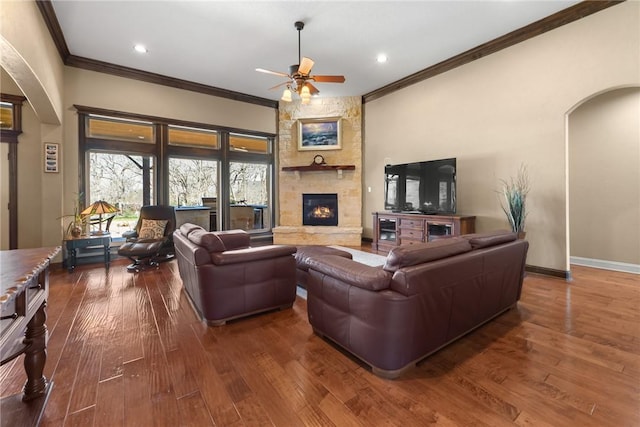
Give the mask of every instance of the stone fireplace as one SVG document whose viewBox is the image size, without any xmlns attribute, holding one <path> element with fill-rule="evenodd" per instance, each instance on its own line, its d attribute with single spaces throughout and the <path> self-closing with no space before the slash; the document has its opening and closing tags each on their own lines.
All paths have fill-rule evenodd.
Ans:
<svg viewBox="0 0 640 427">
<path fill-rule="evenodd" d="M 279 213 L 277 225 L 273 230 L 273 238 L 275 244 L 360 246 L 362 233 L 362 152 L 361 129 L 361 97 L 325 98 L 313 98 L 310 104 L 303 105 L 298 101 L 279 104 L 278 169 L 278 186 Z M 298 119 L 340 117 L 341 125 L 341 148 L 333 150 L 306 150 L 298 148 Z M 309 225 L 303 219 L 304 206 L 303 195 L 325 195 L 330 194 L 335 195 L 336 204 L 334 217 L 331 223 L 322 219 L 323 224 Z M 326 165 L 296 171 L 282 170 L 283 167 L 311 166 L 314 162 L 314 157 L 321 153 Z M 336 170 L 331 167 L 347 164 L 354 167 L 343 170 Z M 320 206 L 318 216 L 326 215 L 326 206 Z"/>
<path fill-rule="evenodd" d="M 302 210 L 302 220 L 303 226 L 338 226 L 338 199 L 337 194 L 315 194 L 303 193 Z"/>
</svg>

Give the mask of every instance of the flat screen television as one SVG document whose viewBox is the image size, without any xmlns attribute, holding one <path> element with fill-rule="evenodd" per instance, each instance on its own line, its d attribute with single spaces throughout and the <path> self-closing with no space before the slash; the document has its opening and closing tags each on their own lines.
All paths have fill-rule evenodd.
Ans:
<svg viewBox="0 0 640 427">
<path fill-rule="evenodd" d="M 456 158 L 435 160 L 385 166 L 385 209 L 397 212 L 432 214 L 451 214 L 456 212 Z"/>
</svg>

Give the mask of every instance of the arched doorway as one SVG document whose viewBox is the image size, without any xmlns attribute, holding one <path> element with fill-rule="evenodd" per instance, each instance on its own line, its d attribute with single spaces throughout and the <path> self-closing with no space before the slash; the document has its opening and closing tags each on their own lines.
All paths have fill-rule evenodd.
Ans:
<svg viewBox="0 0 640 427">
<path fill-rule="evenodd" d="M 573 264 L 640 273 L 640 88 L 635 87 L 613 89 L 597 94 L 582 101 L 567 114 L 567 165 L 568 169 L 567 192 L 568 214 L 567 259 Z"/>
</svg>

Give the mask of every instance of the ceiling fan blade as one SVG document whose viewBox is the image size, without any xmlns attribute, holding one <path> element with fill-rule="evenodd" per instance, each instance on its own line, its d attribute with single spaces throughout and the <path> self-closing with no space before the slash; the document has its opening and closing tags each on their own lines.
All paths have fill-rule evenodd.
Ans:
<svg viewBox="0 0 640 427">
<path fill-rule="evenodd" d="M 290 77 L 288 74 L 280 72 L 273 71 L 265 69 L 260 68 L 256 68 L 255 71 L 256 71 L 269 74 L 276 75 L 284 77 Z"/>
<path fill-rule="evenodd" d="M 303 57 L 300 64 L 298 68 L 298 73 L 302 74 L 303 75 L 308 75 L 312 68 L 314 64 L 314 61 L 309 58 L 305 57 Z"/>
<path fill-rule="evenodd" d="M 291 84 L 290 80 L 285 82 L 281 83 L 274 86 L 270 88 L 269 89 L 269 90 L 273 90 L 285 85 Z"/>
<path fill-rule="evenodd" d="M 309 89 L 311 95 L 315 95 L 315 94 L 319 93 L 319 90 L 313 85 L 309 82 L 307 81 L 305 84 Z"/>
<path fill-rule="evenodd" d="M 312 79 L 316 82 L 327 83 L 342 83 L 345 81 L 345 77 L 341 75 L 318 75 L 314 76 L 310 76 L 310 79 Z"/>
</svg>

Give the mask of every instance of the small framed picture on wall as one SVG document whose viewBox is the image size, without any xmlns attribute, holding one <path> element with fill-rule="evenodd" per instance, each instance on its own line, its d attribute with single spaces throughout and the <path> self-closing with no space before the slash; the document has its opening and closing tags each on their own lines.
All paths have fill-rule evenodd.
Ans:
<svg viewBox="0 0 640 427">
<path fill-rule="evenodd" d="M 44 143 L 44 173 L 59 173 L 59 157 L 60 153 L 59 151 L 60 147 L 58 143 Z"/>
<path fill-rule="evenodd" d="M 330 118 L 298 119 L 298 150 L 302 151 L 307 150 L 334 150 L 341 149 L 341 134 L 340 117 L 334 117 Z"/>
</svg>

